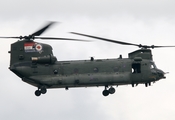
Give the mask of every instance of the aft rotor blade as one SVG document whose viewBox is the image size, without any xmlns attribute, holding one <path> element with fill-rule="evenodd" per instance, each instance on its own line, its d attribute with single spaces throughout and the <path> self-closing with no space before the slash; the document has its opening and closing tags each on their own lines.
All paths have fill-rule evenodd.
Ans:
<svg viewBox="0 0 175 120">
<path fill-rule="evenodd" d="M 77 41 L 90 42 L 90 40 L 83 40 L 77 39 L 67 38 L 63 38 L 49 37 L 35 37 L 33 38 L 38 39 L 47 40 L 45 39 L 49 40 L 47 39 L 54 40 L 64 40 Z"/>
<path fill-rule="evenodd" d="M 140 45 L 126 42 L 118 41 L 110 39 L 99 37 L 94 36 L 85 34 L 78 33 L 74 32 L 70 32 L 70 33 L 79 35 L 93 38 L 98 39 L 109 42 L 111 42 L 124 45 L 131 45 L 140 47 Z"/>
<path fill-rule="evenodd" d="M 30 35 L 33 36 L 39 36 L 43 33 L 50 27 L 57 22 L 49 22 L 49 23 L 37 31 Z"/>
<path fill-rule="evenodd" d="M 47 40 L 51 39 L 49 40 L 62 40 L 75 41 L 89 42 L 92 42 L 89 40 L 84 40 L 76 39 L 68 38 L 64 38 L 50 37 L 42 37 L 34 36 L 33 39 L 38 39 Z M 26 36 L 23 37 L 22 36 L 18 37 L 0 37 L 1 38 L 7 38 L 5 39 L 9 38 L 10 40 L 10 38 L 15 39 L 22 39 Z"/>
</svg>

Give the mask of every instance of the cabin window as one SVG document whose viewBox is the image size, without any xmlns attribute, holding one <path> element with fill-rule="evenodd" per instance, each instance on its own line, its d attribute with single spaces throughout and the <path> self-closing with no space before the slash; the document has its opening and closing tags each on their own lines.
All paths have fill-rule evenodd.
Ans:
<svg viewBox="0 0 175 120">
<path fill-rule="evenodd" d="M 58 70 L 55 69 L 53 72 L 55 73 L 53 74 L 58 74 Z"/>
<path fill-rule="evenodd" d="M 96 66 L 93 70 L 96 74 L 99 70 Z"/>
<path fill-rule="evenodd" d="M 141 73 L 141 64 L 139 63 L 133 63 L 132 66 L 132 72 L 133 74 L 137 73 Z"/>
</svg>

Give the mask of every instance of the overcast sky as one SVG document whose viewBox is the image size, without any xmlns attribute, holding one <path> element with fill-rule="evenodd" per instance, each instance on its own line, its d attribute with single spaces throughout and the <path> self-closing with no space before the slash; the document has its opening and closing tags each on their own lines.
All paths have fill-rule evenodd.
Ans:
<svg viewBox="0 0 175 120">
<path fill-rule="evenodd" d="M 159 81 L 147 88 L 143 85 L 138 85 L 138 87 L 132 88 L 131 85 L 118 87 L 115 94 L 104 97 L 102 94 L 104 87 L 84 88 L 73 88 L 66 91 L 63 89 L 56 89 L 48 90 L 47 94 L 36 97 L 33 92 L 38 89 L 25 83 L 8 69 L 9 65 L 10 56 L 8 52 L 10 49 L 10 44 L 16 41 L 12 39 L 1 39 L 0 49 L 0 71 L 1 75 L 0 86 L 0 120 L 30 120 L 34 119 L 41 120 L 98 120 L 112 120 L 116 119 L 123 120 L 156 120 L 175 119 L 175 86 L 175 61 L 175 48 L 152 49 L 154 60 L 158 68 L 162 69 L 163 71 L 168 72 L 167 78 Z M 47 0 L 17 0 L 13 1 L 9 0 L 0 0 L 0 36 L 13 36 L 28 35 L 34 32 L 44 25 L 48 21 L 55 21 L 60 22 L 47 31 L 42 36 L 66 37 L 75 38 L 90 39 L 72 34 L 68 33 L 73 31 L 103 37 L 139 44 L 156 45 L 175 45 L 175 1 L 171 0 L 121 0 L 123 1 L 115 0 Z M 136 47 L 130 46 L 125 46 L 104 42 L 97 40 L 89 43 L 81 42 L 53 41 L 46 41 L 36 40 L 39 42 L 43 42 L 52 45 L 54 54 L 58 60 L 80 60 L 89 59 L 92 55 L 95 59 L 108 58 L 116 58 L 121 54 L 126 58 L 128 53 L 137 49 Z"/>
</svg>

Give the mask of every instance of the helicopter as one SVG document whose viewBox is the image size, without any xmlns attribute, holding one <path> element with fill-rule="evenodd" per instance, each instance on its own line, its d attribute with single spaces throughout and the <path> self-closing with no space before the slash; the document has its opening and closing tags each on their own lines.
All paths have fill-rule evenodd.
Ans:
<svg viewBox="0 0 175 120">
<path fill-rule="evenodd" d="M 115 43 L 125 45 L 132 45 L 141 48 L 137 50 L 128 54 L 128 58 L 122 58 L 122 54 L 118 58 L 108 59 L 95 59 L 92 57 L 86 60 L 81 60 L 59 61 L 57 59 L 55 55 L 54 57 L 52 50 L 52 46 L 48 45 L 48 44 L 36 42 L 35 39 L 44 39 L 61 40 L 82 41 L 86 41 L 86 40 L 66 38 L 48 37 L 40 37 L 46 30 L 52 26 L 56 22 L 49 22 L 49 23 L 37 31 L 32 34 L 27 36 L 11 37 L 0 37 L 1 38 L 11 38 L 19 40 L 11 44 L 10 57 L 10 64 L 9 69 L 15 74 L 23 81 L 33 86 L 37 87 L 37 90 L 33 93 L 37 96 L 39 96 L 46 93 L 48 89 L 57 88 L 64 88 L 67 90 L 74 87 L 93 87 L 104 86 L 104 90 L 102 92 L 103 96 L 108 96 L 110 94 L 114 94 L 116 90 L 115 90 L 114 86 L 125 85 L 132 85 L 133 88 L 139 84 L 143 84 L 147 87 L 151 85 L 151 83 L 166 78 L 165 75 L 166 73 L 156 67 L 152 57 L 151 48 L 170 47 L 175 47 L 175 46 L 150 46 L 125 42 L 103 38 L 74 32 L 70 32 L 73 34 L 84 36 L 101 40 Z"/>
</svg>

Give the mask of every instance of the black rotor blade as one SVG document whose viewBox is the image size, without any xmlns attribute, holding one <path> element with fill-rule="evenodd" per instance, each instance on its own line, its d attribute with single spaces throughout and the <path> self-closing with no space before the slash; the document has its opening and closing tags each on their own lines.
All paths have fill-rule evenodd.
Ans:
<svg viewBox="0 0 175 120">
<path fill-rule="evenodd" d="M 49 23 L 37 31 L 32 34 L 28 36 L 24 36 L 14 37 L 0 37 L 1 38 L 7 38 L 20 39 L 33 39 L 35 35 L 36 36 L 39 36 L 43 33 L 50 27 L 55 23 L 57 22 L 49 22 Z"/>
<path fill-rule="evenodd" d="M 54 40 L 64 40 L 77 41 L 90 42 L 90 40 L 83 40 L 77 39 L 67 38 L 63 38 L 49 37 L 37 37 L 37 36 L 33 38 L 38 39 L 47 40 L 45 39 L 49 40 L 47 39 Z"/>
<path fill-rule="evenodd" d="M 0 37 L 1 38 L 8 38 L 19 39 L 21 37 Z"/>
<path fill-rule="evenodd" d="M 57 22 L 48 22 L 50 23 L 46 25 L 37 31 L 30 35 L 33 36 L 39 36 L 43 33 L 50 27 L 55 23 Z"/>
<path fill-rule="evenodd" d="M 151 48 L 157 48 L 170 47 L 175 47 L 175 46 L 156 46 L 152 45 Z"/>
<path fill-rule="evenodd" d="M 110 39 L 99 37 L 89 35 L 85 34 L 78 33 L 74 32 L 70 32 L 70 33 L 83 36 L 89 37 L 102 40 L 104 41 L 111 42 L 124 45 L 131 45 L 140 47 L 140 45 L 136 44 L 134 44 L 126 42 L 118 41 Z"/>
<path fill-rule="evenodd" d="M 50 37 L 42 37 L 34 36 L 33 39 L 38 39 L 47 40 L 51 39 L 49 40 L 62 40 L 73 41 L 77 41 L 88 42 L 92 42 L 89 40 L 84 40 L 76 39 L 68 38 L 64 38 Z M 26 36 L 23 37 L 22 36 L 18 37 L 0 37 L 1 38 L 8 38 L 11 39 L 9 38 L 16 39 L 22 39 Z"/>
<path fill-rule="evenodd" d="M 102 40 L 104 41 L 111 42 L 124 45 L 131 45 L 136 46 L 140 48 L 145 48 L 145 49 L 149 48 L 153 48 L 151 49 L 156 48 L 169 47 L 175 47 L 175 46 L 157 46 L 153 45 L 149 46 L 146 45 L 136 44 L 125 42 L 115 40 L 103 38 L 102 37 L 98 37 L 90 35 L 73 32 L 70 32 L 70 33 L 83 36 L 89 37 Z"/>
</svg>

